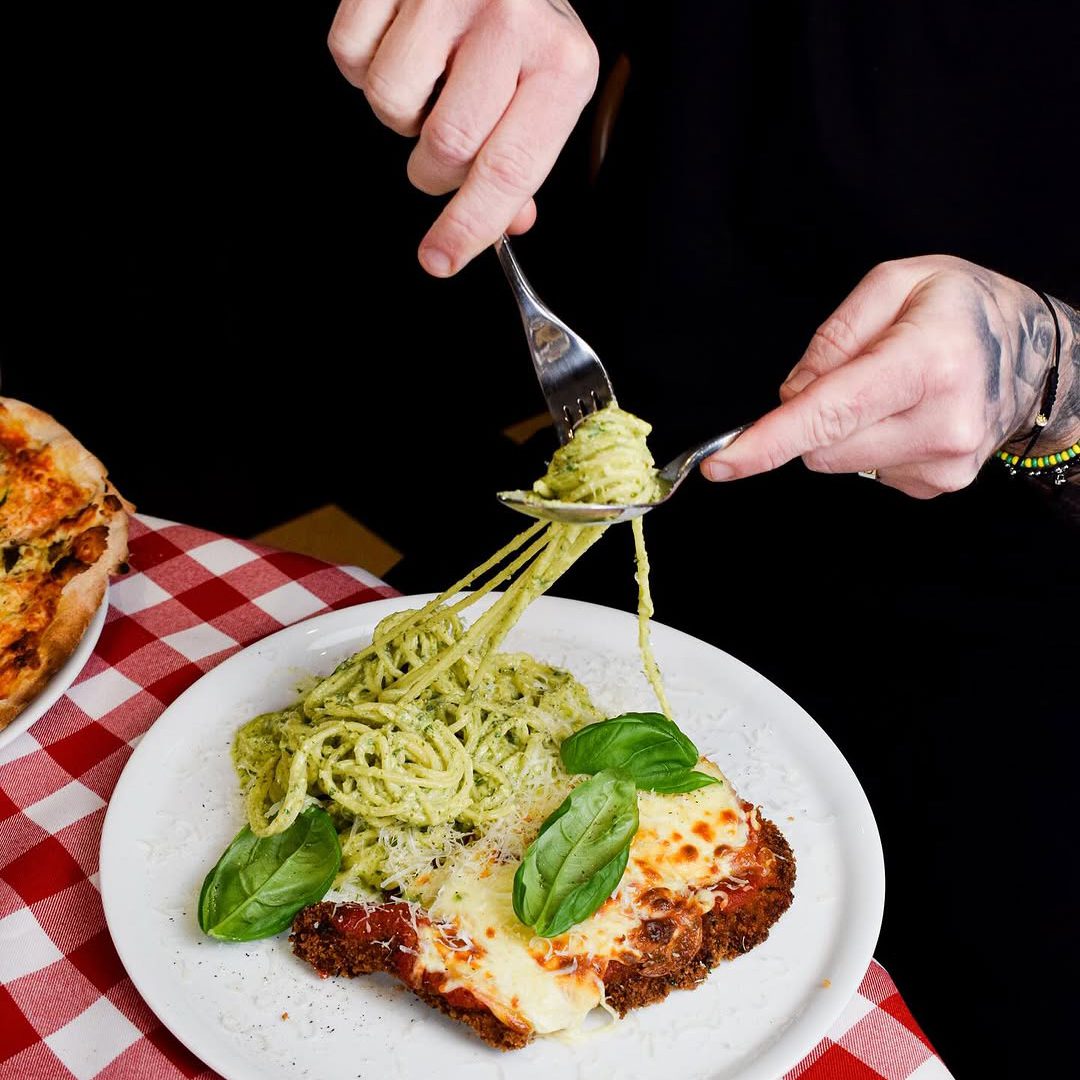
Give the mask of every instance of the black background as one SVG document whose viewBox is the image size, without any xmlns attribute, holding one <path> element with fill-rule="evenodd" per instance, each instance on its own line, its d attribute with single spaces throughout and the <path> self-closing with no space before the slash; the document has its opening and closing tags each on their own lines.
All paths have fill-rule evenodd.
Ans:
<svg viewBox="0 0 1080 1080">
<path fill-rule="evenodd" d="M 438 589 L 505 540 L 514 529 L 490 493 L 537 476 L 551 447 L 549 432 L 516 449 L 499 429 L 542 408 L 510 298 L 493 256 L 483 256 L 454 280 L 438 283 L 420 272 L 414 252 L 438 205 L 406 184 L 407 143 L 379 127 L 324 48 L 333 3 L 280 7 L 82 8 L 25 37 L 27 72 L 15 95 L 2 389 L 52 412 L 108 463 L 116 485 L 144 511 L 244 536 L 333 500 L 407 553 L 388 579 L 404 592 Z M 947 251 L 1079 301 L 1077 21 L 1064 5 L 804 4 L 581 5 L 609 66 L 620 50 L 632 57 L 631 83 L 599 182 L 588 183 L 589 112 L 539 197 L 540 223 L 517 249 L 538 291 L 603 355 L 622 404 L 653 421 L 657 459 L 765 410 L 815 327 L 870 266 L 885 258 Z M 853 477 L 818 477 L 798 466 L 718 489 L 697 480 L 648 522 L 658 619 L 716 643 L 764 673 L 808 709 L 841 747 L 868 792 L 883 833 L 889 896 L 877 955 L 956 1076 L 1038 1075 L 1032 1045 L 1053 1053 L 1058 1006 L 1047 979 L 1076 965 L 1070 817 L 1075 720 L 1076 525 L 1067 508 L 990 470 L 968 491 L 922 504 Z M 630 537 L 612 535 L 557 586 L 562 595 L 632 607 Z"/>
</svg>

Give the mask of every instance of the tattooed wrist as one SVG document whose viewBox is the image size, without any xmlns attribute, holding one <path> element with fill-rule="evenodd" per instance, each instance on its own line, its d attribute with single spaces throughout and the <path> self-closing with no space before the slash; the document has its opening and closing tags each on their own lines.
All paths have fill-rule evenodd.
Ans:
<svg viewBox="0 0 1080 1080">
<path fill-rule="evenodd" d="M 1043 297 L 1025 288 L 1026 299 L 1019 305 L 1019 330 L 1014 353 L 1013 374 L 1020 399 L 1025 386 L 1037 392 L 1029 409 L 1018 414 L 1016 423 L 1005 443 L 1010 449 L 1021 450 L 1026 448 L 1036 427 L 1036 417 L 1042 409 L 1048 379 L 1053 365 L 1056 334 L 1060 333 L 1057 360 L 1057 392 L 1048 420 L 1031 449 L 1031 453 L 1056 450 L 1073 443 L 1080 435 L 1080 313 L 1053 297 L 1048 298 L 1054 305 L 1058 329 Z"/>
<path fill-rule="evenodd" d="M 1055 403 L 1047 425 L 1039 441 L 1041 449 L 1057 449 L 1071 444 L 1080 438 L 1080 312 L 1054 297 L 1049 297 L 1056 310 L 1061 337 L 1058 364 L 1058 382 Z"/>
</svg>

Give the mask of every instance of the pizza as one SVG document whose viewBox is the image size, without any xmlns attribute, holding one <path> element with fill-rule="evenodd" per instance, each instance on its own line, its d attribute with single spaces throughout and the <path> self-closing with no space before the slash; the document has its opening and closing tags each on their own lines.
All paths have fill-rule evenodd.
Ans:
<svg viewBox="0 0 1080 1080">
<path fill-rule="evenodd" d="M 127 555 L 127 518 L 131 508 L 109 483 L 104 466 L 70 432 L 49 415 L 21 401 L 0 396 L 0 636 L 0 730 L 12 722 L 74 651 L 105 595 L 109 574 L 120 567 Z"/>
<path fill-rule="evenodd" d="M 428 910 L 400 899 L 380 904 L 319 902 L 304 909 L 295 919 L 291 936 L 294 952 L 324 976 L 353 976 L 382 971 L 397 977 L 422 1000 L 468 1026 L 488 1044 L 506 1050 L 523 1047 L 535 1036 L 575 1029 L 592 1009 L 601 1005 L 621 1016 L 631 1009 L 661 1000 L 674 990 L 695 988 L 722 961 L 736 958 L 761 943 L 792 901 L 796 859 L 779 829 L 752 804 L 740 798 L 715 765 L 703 758 L 698 766 L 723 782 L 679 795 L 638 791 L 639 826 L 631 844 L 626 870 L 615 892 L 591 916 L 557 937 L 538 937 L 515 917 L 511 898 L 517 861 L 495 855 L 484 864 L 469 861 L 439 889 L 438 899 Z"/>
</svg>

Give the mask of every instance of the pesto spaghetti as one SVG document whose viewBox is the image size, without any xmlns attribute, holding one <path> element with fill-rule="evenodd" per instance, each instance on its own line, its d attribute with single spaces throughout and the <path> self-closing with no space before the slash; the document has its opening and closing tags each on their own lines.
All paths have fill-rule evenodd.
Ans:
<svg viewBox="0 0 1080 1080">
<path fill-rule="evenodd" d="M 272 836 L 288 828 L 308 805 L 319 805 L 330 814 L 341 838 L 342 863 L 335 885 L 422 898 L 442 865 L 477 839 L 509 856 L 519 856 L 544 817 L 565 798 L 569 780 L 559 760 L 559 745 L 583 725 L 602 719 L 583 686 L 568 673 L 521 654 L 499 653 L 497 648 L 530 602 L 549 588 L 604 533 L 606 526 L 537 522 L 422 609 L 391 614 L 377 625 L 371 645 L 347 659 L 290 708 L 256 717 L 239 730 L 232 754 L 244 787 L 248 822 L 255 836 Z M 656 471 L 645 442 L 650 426 L 612 405 L 583 419 L 570 442 L 556 450 L 546 475 L 533 486 L 537 498 L 574 502 L 643 502 L 657 498 Z M 648 619 L 652 612 L 641 520 L 633 520 L 637 564 L 639 637 L 645 673 L 667 715 L 671 714 L 648 642 Z M 465 628 L 460 613 L 500 586 L 502 593 Z"/>
</svg>

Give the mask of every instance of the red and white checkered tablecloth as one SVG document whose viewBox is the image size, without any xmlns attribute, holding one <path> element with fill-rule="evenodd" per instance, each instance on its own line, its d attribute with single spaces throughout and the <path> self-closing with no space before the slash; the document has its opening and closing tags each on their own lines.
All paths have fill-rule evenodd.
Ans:
<svg viewBox="0 0 1080 1080">
<path fill-rule="evenodd" d="M 392 589 L 361 568 L 333 566 L 307 556 L 274 550 L 140 514 L 131 522 L 131 573 L 111 583 L 108 616 L 90 661 L 64 696 L 33 726 L 0 749 L 0 1079 L 5 1080 L 171 1080 L 216 1076 L 167 1031 L 139 996 L 119 961 L 106 928 L 98 886 L 99 844 L 107 803 L 134 746 L 168 704 L 205 672 L 242 647 L 286 625 L 329 610 L 395 595 Z M 918 1027 L 888 974 L 873 961 L 855 997 L 824 1040 L 784 1080 L 947 1080 L 951 1077 Z"/>
</svg>

